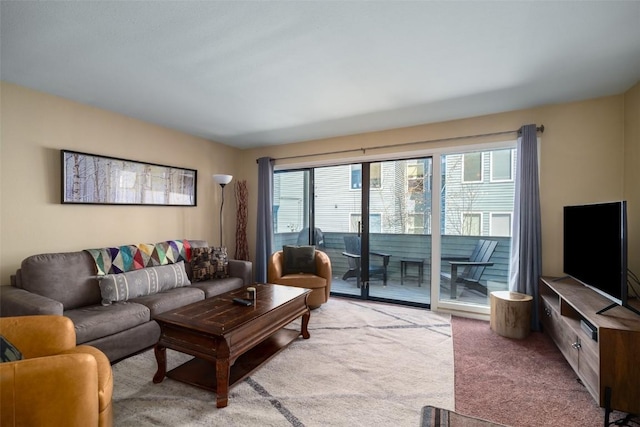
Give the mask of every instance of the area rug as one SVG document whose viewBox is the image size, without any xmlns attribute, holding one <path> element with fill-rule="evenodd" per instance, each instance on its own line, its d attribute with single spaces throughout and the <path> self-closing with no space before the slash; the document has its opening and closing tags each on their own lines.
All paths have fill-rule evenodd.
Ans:
<svg viewBox="0 0 640 427">
<path fill-rule="evenodd" d="M 444 409 L 431 406 L 425 406 L 423 409 L 422 427 L 507 427 L 501 424 L 498 424 L 485 420 L 473 417 L 462 415 L 455 412 Z"/>
<path fill-rule="evenodd" d="M 450 316 L 416 308 L 336 298 L 312 312 L 309 327 L 311 338 L 307 340 L 299 339 L 230 391 L 229 406 L 217 410 L 213 393 L 168 379 L 154 385 L 151 380 L 157 368 L 153 350 L 134 356 L 114 365 L 114 425 L 119 426 L 353 426 L 421 426 L 422 408 L 427 405 L 454 410 L 454 371 Z M 189 356 L 167 350 L 168 370 L 188 360 Z M 291 326 L 299 329 L 299 321 Z"/>
</svg>

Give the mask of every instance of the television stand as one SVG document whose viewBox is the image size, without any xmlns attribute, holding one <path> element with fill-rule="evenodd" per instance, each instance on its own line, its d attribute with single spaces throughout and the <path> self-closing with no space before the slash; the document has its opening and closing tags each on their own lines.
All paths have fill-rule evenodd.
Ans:
<svg viewBox="0 0 640 427">
<path fill-rule="evenodd" d="M 620 304 L 614 303 L 613 303 L 602 309 L 596 312 L 596 314 L 601 314 L 613 308 L 618 306 Z"/>
<path fill-rule="evenodd" d="M 613 303 L 602 309 L 596 312 L 596 314 L 601 314 L 613 308 L 620 306 L 619 304 L 615 303 Z M 634 307 L 626 304 L 621 306 L 637 314 L 638 315 L 640 315 L 640 310 L 639 310 Z"/>
<path fill-rule="evenodd" d="M 602 310 L 610 301 L 590 288 L 569 277 L 560 279 L 545 277 L 540 279 L 540 317 L 544 332 L 550 336 L 586 388 L 599 405 L 605 409 L 605 426 L 609 425 L 610 411 L 615 410 L 630 414 L 640 414 L 640 399 L 638 399 L 638 388 L 640 384 L 640 364 L 636 361 L 640 350 L 640 317 L 617 304 Z M 596 329 L 596 334 L 590 334 L 581 327 L 582 320 Z"/>
</svg>

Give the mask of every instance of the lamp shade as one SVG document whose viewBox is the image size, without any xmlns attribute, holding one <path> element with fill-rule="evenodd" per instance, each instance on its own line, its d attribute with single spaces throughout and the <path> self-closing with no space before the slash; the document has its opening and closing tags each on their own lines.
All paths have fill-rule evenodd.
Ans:
<svg viewBox="0 0 640 427">
<path fill-rule="evenodd" d="M 214 174 L 213 177 L 214 182 L 218 183 L 216 184 L 225 185 L 232 181 L 233 176 L 232 175 L 218 174 Z"/>
</svg>

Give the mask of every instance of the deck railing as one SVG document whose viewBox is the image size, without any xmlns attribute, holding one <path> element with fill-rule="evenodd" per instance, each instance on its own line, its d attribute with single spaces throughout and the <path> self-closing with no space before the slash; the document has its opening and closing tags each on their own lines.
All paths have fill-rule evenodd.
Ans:
<svg viewBox="0 0 640 427">
<path fill-rule="evenodd" d="M 391 255 L 388 271 L 390 282 L 400 282 L 400 258 L 420 258 L 425 259 L 424 281 L 430 282 L 431 244 L 431 235 L 374 233 L 370 235 L 370 245 L 372 251 L 382 252 Z M 442 244 L 441 253 L 443 257 L 451 256 L 466 257 L 471 254 L 479 239 L 487 239 L 496 240 L 498 244 L 490 260 L 495 265 L 485 268 L 480 281 L 485 284 L 489 281 L 504 283 L 508 283 L 509 258 L 511 237 L 479 236 L 465 236 L 443 235 L 441 239 Z M 347 258 L 341 254 L 345 249 L 343 237 L 354 233 L 342 233 L 324 232 L 324 250 L 330 257 L 332 264 L 333 276 L 340 277 L 348 269 Z M 291 233 L 276 233 L 274 241 L 274 249 L 280 249 L 284 245 L 297 245 L 298 232 Z M 446 261 L 441 261 L 441 271 L 448 272 L 450 268 Z"/>
</svg>

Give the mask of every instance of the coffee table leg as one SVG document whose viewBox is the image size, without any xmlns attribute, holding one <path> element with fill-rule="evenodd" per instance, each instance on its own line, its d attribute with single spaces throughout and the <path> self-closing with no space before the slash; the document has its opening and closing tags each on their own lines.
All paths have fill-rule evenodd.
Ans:
<svg viewBox="0 0 640 427">
<path fill-rule="evenodd" d="M 310 318 L 310 311 L 307 311 L 302 317 L 302 322 L 301 333 L 304 339 L 309 339 L 310 335 L 308 331 L 308 325 Z"/>
<path fill-rule="evenodd" d="M 230 364 L 228 358 L 222 358 L 216 360 L 216 404 L 217 408 L 222 408 L 227 406 L 228 404 L 229 378 L 230 374 Z"/>
<path fill-rule="evenodd" d="M 153 378 L 153 382 L 157 384 L 158 383 L 162 382 L 166 374 L 166 347 L 156 344 L 154 351 L 158 367 L 157 371 Z"/>
</svg>

